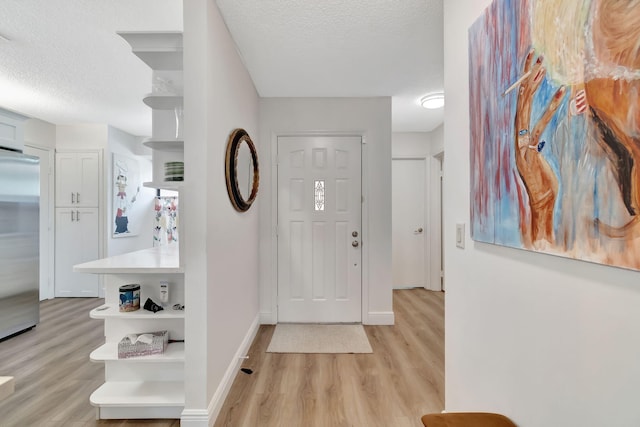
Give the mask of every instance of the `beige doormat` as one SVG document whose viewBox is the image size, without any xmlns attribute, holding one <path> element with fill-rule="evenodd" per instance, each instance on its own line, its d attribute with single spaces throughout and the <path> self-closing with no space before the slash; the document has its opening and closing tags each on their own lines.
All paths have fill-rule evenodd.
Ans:
<svg viewBox="0 0 640 427">
<path fill-rule="evenodd" d="M 267 351 L 273 353 L 373 353 L 365 331 L 362 325 L 338 325 L 316 324 L 277 324 Z"/>
</svg>

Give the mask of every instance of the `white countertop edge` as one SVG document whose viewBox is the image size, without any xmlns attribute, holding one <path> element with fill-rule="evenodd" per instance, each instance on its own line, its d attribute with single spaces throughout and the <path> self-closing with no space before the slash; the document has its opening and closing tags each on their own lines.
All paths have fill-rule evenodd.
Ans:
<svg viewBox="0 0 640 427">
<path fill-rule="evenodd" d="M 161 246 L 128 253 L 75 265 L 73 268 L 73 272 L 91 273 L 183 273 L 184 269 L 180 266 L 178 244 Z"/>
</svg>

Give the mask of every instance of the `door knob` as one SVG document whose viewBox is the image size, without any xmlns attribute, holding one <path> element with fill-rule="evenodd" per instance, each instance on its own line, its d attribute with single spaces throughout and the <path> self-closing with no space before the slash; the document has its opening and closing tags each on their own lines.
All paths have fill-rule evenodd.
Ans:
<svg viewBox="0 0 640 427">
<path fill-rule="evenodd" d="M 355 237 L 353 238 L 358 237 L 358 233 L 357 231 L 353 231 L 352 234 L 352 236 Z"/>
<path fill-rule="evenodd" d="M 421 227 L 416 230 L 414 231 L 417 233 L 421 233 L 423 232 L 423 228 Z"/>
<path fill-rule="evenodd" d="M 355 239 L 352 243 L 352 245 L 354 248 L 359 246 L 359 242 L 356 240 Z"/>
</svg>

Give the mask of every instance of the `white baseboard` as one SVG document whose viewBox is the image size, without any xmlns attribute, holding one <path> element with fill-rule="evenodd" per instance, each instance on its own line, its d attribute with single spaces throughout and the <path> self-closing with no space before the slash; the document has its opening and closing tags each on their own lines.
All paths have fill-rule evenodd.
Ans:
<svg viewBox="0 0 640 427">
<path fill-rule="evenodd" d="M 273 325 L 277 324 L 277 321 L 273 312 L 260 312 L 260 324 L 263 325 Z"/>
<path fill-rule="evenodd" d="M 197 409 L 189 410 L 185 409 L 181 415 L 180 423 L 181 427 L 209 427 L 209 421 L 210 419 L 208 410 L 195 410 Z"/>
<path fill-rule="evenodd" d="M 259 320 L 261 315 L 256 315 L 234 357 L 231 361 L 206 410 L 198 409 L 186 409 L 182 412 L 181 419 L 181 427 L 208 427 L 214 424 L 228 394 L 241 365 L 243 358 L 247 353 L 256 335 L 260 325 Z"/>
<path fill-rule="evenodd" d="M 365 321 L 363 321 L 363 324 L 370 325 L 395 325 L 395 319 L 394 314 L 391 310 L 390 312 L 369 312 Z"/>
<path fill-rule="evenodd" d="M 260 325 L 259 320 L 260 316 L 258 314 L 252 323 L 234 357 L 231 361 L 222 380 L 209 404 L 208 411 L 211 416 L 211 425 L 214 424 L 228 394 L 243 361 L 243 357 L 246 356 L 253 341 L 258 331 Z"/>
</svg>

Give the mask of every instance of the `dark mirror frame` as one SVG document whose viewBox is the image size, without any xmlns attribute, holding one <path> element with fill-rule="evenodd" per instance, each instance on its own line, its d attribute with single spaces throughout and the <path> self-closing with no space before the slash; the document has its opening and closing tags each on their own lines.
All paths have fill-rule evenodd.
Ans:
<svg viewBox="0 0 640 427">
<path fill-rule="evenodd" d="M 248 134 L 244 129 L 238 128 L 231 133 L 228 140 L 227 146 L 225 163 L 226 165 L 225 169 L 227 190 L 232 204 L 235 209 L 240 212 L 244 212 L 248 210 L 255 199 L 257 195 L 259 184 L 259 171 L 257 151 L 251 139 Z M 238 156 L 239 148 L 242 143 L 246 143 L 250 150 L 252 159 L 253 175 L 251 190 L 249 197 L 246 201 L 240 191 L 238 183 L 237 170 Z"/>
</svg>

